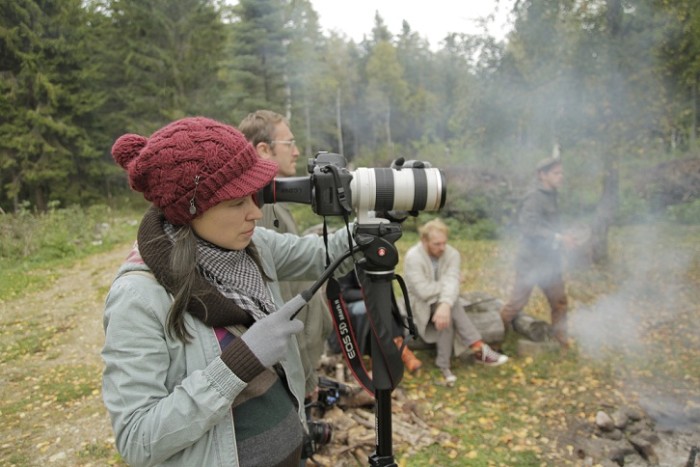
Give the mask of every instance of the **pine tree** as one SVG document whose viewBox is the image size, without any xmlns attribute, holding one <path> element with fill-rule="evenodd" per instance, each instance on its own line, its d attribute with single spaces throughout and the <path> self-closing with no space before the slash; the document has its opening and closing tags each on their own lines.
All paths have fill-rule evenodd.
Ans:
<svg viewBox="0 0 700 467">
<path fill-rule="evenodd" d="M 0 17 L 3 32 L 1 45 L 2 75 L 0 103 L 2 118 L 0 125 L 0 166 L 2 170 L 2 190 L 0 194 L 0 203 L 8 208 L 17 209 L 20 202 L 27 200 L 40 210 L 46 209 L 51 201 L 75 203 L 94 193 L 90 187 L 91 175 L 100 171 L 100 152 L 92 133 L 95 112 L 102 105 L 103 97 L 93 85 L 101 79 L 99 69 L 91 65 L 92 51 L 89 35 L 90 12 L 84 9 L 80 0 L 44 1 L 19 0 L 15 2 L 3 2 Z"/>
<path fill-rule="evenodd" d="M 238 122 L 248 113 L 260 109 L 269 109 L 284 113 L 288 106 L 288 79 L 286 67 L 287 47 L 291 38 L 287 25 L 287 14 L 288 2 L 284 0 L 241 0 L 232 9 L 231 34 L 228 52 L 229 56 L 227 64 L 227 80 L 230 84 L 226 100 L 231 103 L 230 120 Z"/>
<path fill-rule="evenodd" d="M 168 122 L 185 116 L 198 114 L 222 118 L 219 103 L 223 84 L 219 73 L 226 44 L 226 31 L 216 2 L 212 0 L 153 0 L 146 2 L 138 0 L 110 0 L 108 6 L 111 21 L 105 54 L 110 64 L 108 87 L 112 90 L 109 107 L 115 113 L 112 126 L 120 131 L 131 131 L 146 135 Z"/>
</svg>

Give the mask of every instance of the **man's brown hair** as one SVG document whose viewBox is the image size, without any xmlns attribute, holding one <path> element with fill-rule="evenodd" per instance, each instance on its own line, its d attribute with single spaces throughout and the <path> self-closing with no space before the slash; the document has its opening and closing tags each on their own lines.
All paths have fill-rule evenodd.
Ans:
<svg viewBox="0 0 700 467">
<path fill-rule="evenodd" d="M 280 123 L 288 124 L 287 119 L 281 114 L 268 110 L 258 110 L 247 115 L 240 123 L 238 128 L 244 135 L 249 142 L 255 147 L 261 142 L 270 144 L 273 139 L 273 133 L 276 126 Z"/>
</svg>

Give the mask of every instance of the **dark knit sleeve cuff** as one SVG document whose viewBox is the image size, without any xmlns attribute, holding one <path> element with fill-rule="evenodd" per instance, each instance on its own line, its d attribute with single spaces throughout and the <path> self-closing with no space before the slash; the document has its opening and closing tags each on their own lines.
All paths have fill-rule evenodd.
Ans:
<svg viewBox="0 0 700 467">
<path fill-rule="evenodd" d="M 243 340 L 239 338 L 237 338 L 227 346 L 221 354 L 221 359 L 231 370 L 235 374 L 242 380 L 247 383 L 265 370 L 265 368 Z"/>
</svg>

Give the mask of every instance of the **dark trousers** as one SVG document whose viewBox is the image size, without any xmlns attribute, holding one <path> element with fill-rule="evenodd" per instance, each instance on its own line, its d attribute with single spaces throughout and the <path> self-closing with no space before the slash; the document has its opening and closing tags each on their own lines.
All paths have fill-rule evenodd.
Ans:
<svg viewBox="0 0 700 467">
<path fill-rule="evenodd" d="M 516 316 L 527 304 L 535 286 L 540 287 L 550 306 L 553 337 L 562 344 L 568 344 L 567 324 L 566 322 L 568 305 L 563 278 L 561 272 L 553 272 L 543 276 L 537 271 L 532 269 L 525 271 L 518 269 L 516 273 L 514 285 L 508 301 L 501 310 L 501 317 L 505 325 L 510 324 Z"/>
</svg>

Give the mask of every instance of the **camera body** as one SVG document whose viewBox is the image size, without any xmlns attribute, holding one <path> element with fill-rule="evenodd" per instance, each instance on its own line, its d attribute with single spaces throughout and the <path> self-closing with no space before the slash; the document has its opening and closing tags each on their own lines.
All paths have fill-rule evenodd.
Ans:
<svg viewBox="0 0 700 467">
<path fill-rule="evenodd" d="M 306 409 L 306 413 L 308 429 L 308 435 L 305 434 L 302 451 L 302 458 L 309 458 L 317 451 L 319 447 L 328 444 L 332 438 L 332 425 L 323 421 L 314 421 L 311 415 L 311 409 L 315 407 L 319 408 L 322 413 L 334 406 L 338 403 L 342 395 L 349 395 L 351 392 L 348 386 L 320 375 L 318 385 L 318 399 L 316 403 L 307 404 Z"/>
<path fill-rule="evenodd" d="M 307 167 L 312 185 L 312 192 L 311 202 L 312 210 L 317 214 L 323 216 L 341 216 L 349 213 L 347 209 L 351 203 L 343 203 L 343 197 L 346 192 L 348 197 L 352 196 L 350 185 L 353 177 L 346 167 L 346 162 L 343 156 L 333 153 L 319 152 L 315 158 L 310 160 Z"/>
<path fill-rule="evenodd" d="M 265 203 L 290 202 L 310 204 L 315 213 L 322 216 L 335 216 L 348 215 L 354 210 L 361 220 L 368 220 L 370 212 L 405 211 L 415 213 L 422 211 L 436 211 L 444 206 L 446 199 L 446 184 L 442 172 L 426 163 L 415 161 L 410 161 L 394 164 L 389 168 L 359 168 L 352 172 L 347 169 L 345 158 L 337 153 L 319 152 L 308 163 L 309 176 L 301 177 L 276 178 L 258 193 L 258 201 L 261 205 Z"/>
<path fill-rule="evenodd" d="M 318 451 L 319 447 L 330 443 L 332 436 L 332 426 L 328 423 L 320 421 L 314 421 L 307 419 L 308 430 L 309 434 L 304 436 L 302 450 L 302 459 L 306 459 L 310 458 Z"/>
</svg>

